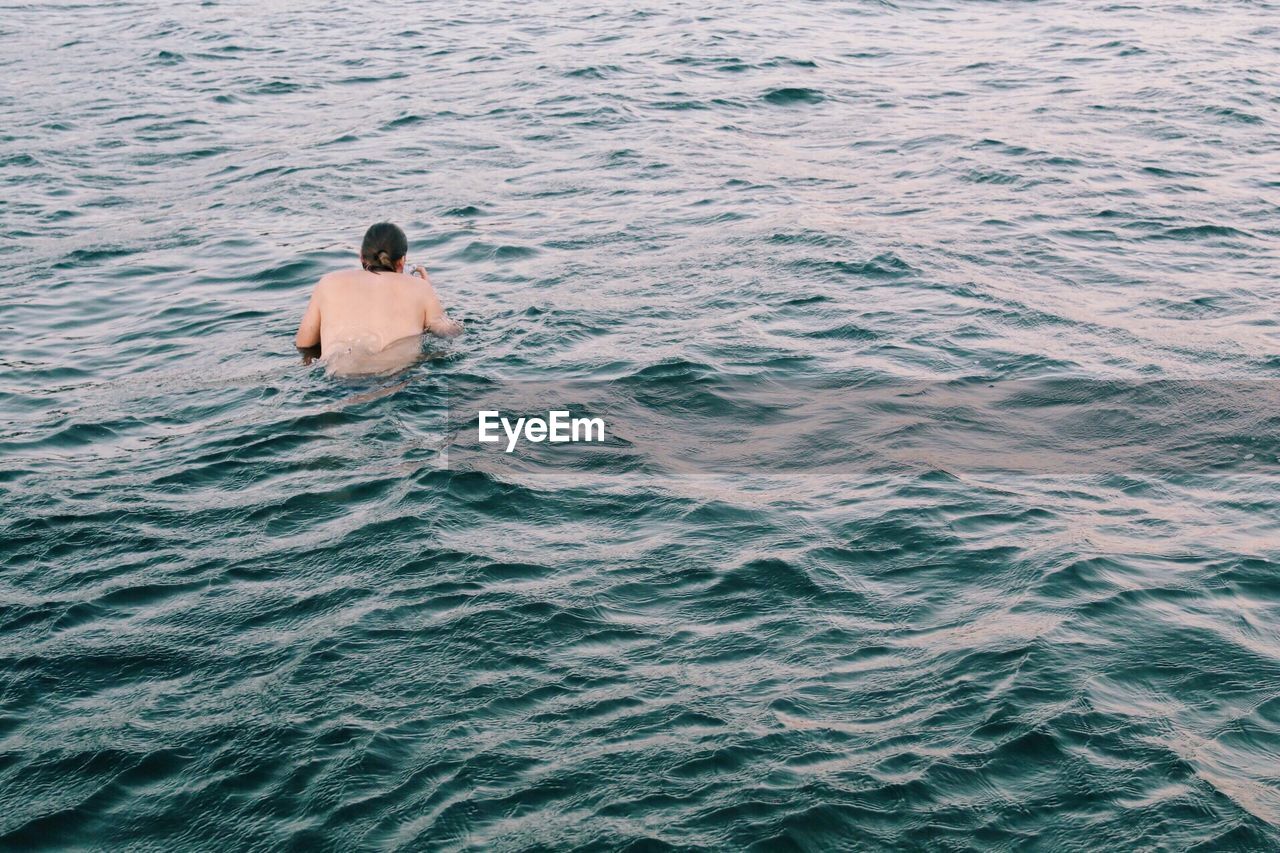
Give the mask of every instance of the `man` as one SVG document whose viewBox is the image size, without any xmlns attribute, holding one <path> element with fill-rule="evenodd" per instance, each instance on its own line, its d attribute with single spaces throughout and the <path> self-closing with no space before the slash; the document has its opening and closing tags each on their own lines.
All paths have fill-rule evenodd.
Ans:
<svg viewBox="0 0 1280 853">
<path fill-rule="evenodd" d="M 294 340 L 299 348 L 319 347 L 330 372 L 349 375 L 391 372 L 410 365 L 420 354 L 420 335 L 424 332 L 450 337 L 461 333 L 461 326 L 447 317 L 424 269 L 418 266 L 410 276 L 404 273 L 407 240 L 401 228 L 385 222 L 372 225 L 365 234 L 360 251 L 361 270 L 348 270 L 326 274 L 316 284 Z"/>
</svg>

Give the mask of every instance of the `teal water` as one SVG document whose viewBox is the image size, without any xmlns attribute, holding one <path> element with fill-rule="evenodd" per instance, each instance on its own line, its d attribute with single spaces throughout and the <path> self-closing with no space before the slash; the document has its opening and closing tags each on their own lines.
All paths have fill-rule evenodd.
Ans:
<svg viewBox="0 0 1280 853">
<path fill-rule="evenodd" d="M 635 849 L 1261 850 L 1280 848 L 1280 502 L 1273 381 L 1280 377 L 1280 7 L 1272 2 L 913 2 L 641 4 L 4 3 L 0 23 L 0 847 L 100 849 Z M 466 333 L 397 378 L 341 382 L 300 361 L 290 337 L 316 277 L 351 262 L 364 227 L 397 220 Z M 534 406 L 604 399 L 616 442 L 582 457 L 485 453 L 464 445 L 472 403 L 490 393 Z M 903 401 L 840 392 L 912 382 L 984 440 L 963 453 L 902 413 Z M 802 409 L 876 415 L 855 443 L 837 429 L 789 429 L 778 399 Z M 1025 393 L 984 409 L 966 391 L 1055 378 L 1083 379 L 1066 403 Z M 1138 464 L 1105 443 L 1117 428 L 1170 453 Z M 988 423 L 1017 409 L 1027 429 L 1006 445 Z M 1094 444 L 1056 446 L 1073 429 Z"/>
</svg>

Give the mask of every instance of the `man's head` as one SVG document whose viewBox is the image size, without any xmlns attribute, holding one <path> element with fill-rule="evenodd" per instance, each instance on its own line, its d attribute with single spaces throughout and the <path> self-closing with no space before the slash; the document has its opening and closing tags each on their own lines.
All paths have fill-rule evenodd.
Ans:
<svg viewBox="0 0 1280 853">
<path fill-rule="evenodd" d="M 368 229 L 363 239 L 360 254 L 361 264 L 364 269 L 371 272 L 403 272 L 404 264 L 408 246 L 406 236 L 400 228 L 390 222 L 382 222 L 373 225 Z"/>
</svg>

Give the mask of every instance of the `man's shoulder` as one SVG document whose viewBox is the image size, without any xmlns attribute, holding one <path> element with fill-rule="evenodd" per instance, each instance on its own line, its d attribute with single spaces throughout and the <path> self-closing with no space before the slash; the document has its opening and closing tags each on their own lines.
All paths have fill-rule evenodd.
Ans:
<svg viewBox="0 0 1280 853">
<path fill-rule="evenodd" d="M 339 270 L 327 273 L 321 276 L 316 285 L 318 289 L 330 290 L 342 286 L 360 275 L 362 271 L 354 270 Z"/>
<path fill-rule="evenodd" d="M 398 286 L 403 287 L 407 291 L 415 294 L 422 295 L 433 292 L 430 285 L 427 281 L 416 275 L 405 273 L 391 273 L 390 275 L 394 277 Z"/>
</svg>

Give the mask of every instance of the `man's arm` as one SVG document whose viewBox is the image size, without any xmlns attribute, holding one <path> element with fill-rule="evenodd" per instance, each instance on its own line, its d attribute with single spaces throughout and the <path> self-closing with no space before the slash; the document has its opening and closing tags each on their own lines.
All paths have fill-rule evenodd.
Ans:
<svg viewBox="0 0 1280 853">
<path fill-rule="evenodd" d="M 318 282 L 311 295 L 308 305 L 302 318 L 295 337 L 295 345 L 299 348 L 307 348 L 316 346 L 320 344 L 321 317 L 319 296 L 320 290 L 320 284 Z"/>
<path fill-rule="evenodd" d="M 431 285 L 425 269 L 421 267 L 416 267 L 413 273 L 424 280 L 423 292 L 423 329 L 436 335 L 446 337 L 453 337 L 462 333 L 462 325 L 447 316 L 439 299 Z"/>
</svg>

